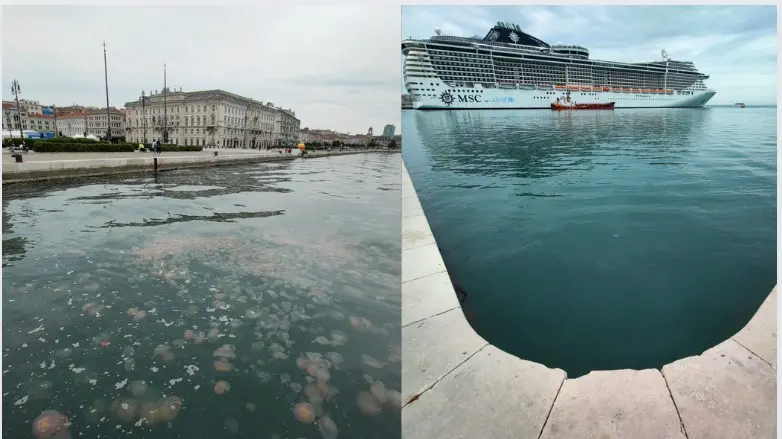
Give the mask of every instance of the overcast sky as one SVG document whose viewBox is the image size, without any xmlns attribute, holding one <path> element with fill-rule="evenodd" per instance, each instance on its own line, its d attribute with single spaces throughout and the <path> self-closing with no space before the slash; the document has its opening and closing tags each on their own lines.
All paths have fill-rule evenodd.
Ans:
<svg viewBox="0 0 782 439">
<path fill-rule="evenodd" d="M 402 11 L 402 34 L 404 38 L 428 38 L 434 35 L 434 27 L 440 26 L 443 35 L 470 37 L 476 35 L 483 38 L 497 21 L 516 23 L 526 32 L 551 44 L 561 43 L 582 45 L 588 48 L 592 59 L 633 62 L 659 60 L 661 49 L 666 49 L 673 60 L 692 61 L 701 72 L 710 75 L 706 85 L 717 90 L 717 95 L 709 102 L 716 105 L 743 102 L 750 104 L 776 104 L 777 86 L 776 71 L 777 67 L 776 6 L 728 6 L 709 6 L 428 6 L 403 6 Z"/>
<path fill-rule="evenodd" d="M 400 31 L 400 6 L 291 6 L 279 1 L 274 7 L 233 6 L 137 7 L 4 6 L 2 12 L 2 98 L 11 99 L 10 82 L 15 76 L 20 82 L 23 91 L 20 97 L 56 105 L 75 104 L 105 106 L 105 97 L 102 41 L 107 42 L 109 96 L 111 105 L 122 107 L 127 101 L 138 100 L 142 90 L 163 89 L 163 63 L 168 65 L 168 86 L 186 91 L 220 89 L 294 110 L 303 127 L 330 129 L 364 134 L 371 125 L 377 134 L 388 123 L 394 124 L 400 132 L 399 53 Z"/>
</svg>

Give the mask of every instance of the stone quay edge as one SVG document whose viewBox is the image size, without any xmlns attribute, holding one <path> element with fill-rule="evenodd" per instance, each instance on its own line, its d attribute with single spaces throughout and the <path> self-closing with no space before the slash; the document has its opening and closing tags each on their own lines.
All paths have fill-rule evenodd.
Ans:
<svg viewBox="0 0 782 439">
<path fill-rule="evenodd" d="M 4 184 L 98 176 L 139 172 L 154 171 L 154 159 L 157 158 L 158 167 L 156 171 L 167 171 L 179 169 L 203 167 L 235 165 L 296 159 L 301 158 L 297 151 L 291 153 L 272 151 L 240 150 L 231 149 L 211 149 L 198 152 L 166 152 L 155 157 L 150 153 L 117 152 L 113 153 L 33 153 L 23 154 L 23 163 L 16 163 L 9 153 L 4 152 L 2 158 L 3 169 L 2 174 Z M 359 150 L 355 151 L 308 151 L 309 158 L 366 153 L 396 153 L 400 151 L 376 150 Z M 214 151 L 219 152 L 216 157 Z"/>
</svg>

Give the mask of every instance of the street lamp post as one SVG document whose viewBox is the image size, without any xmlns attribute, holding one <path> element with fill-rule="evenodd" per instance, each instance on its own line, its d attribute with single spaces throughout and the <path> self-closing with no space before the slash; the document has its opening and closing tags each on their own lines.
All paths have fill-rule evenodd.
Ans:
<svg viewBox="0 0 782 439">
<path fill-rule="evenodd" d="M 244 118 L 243 132 L 242 149 L 246 149 L 247 135 L 247 131 L 248 111 L 249 107 L 245 107 Z"/>
<path fill-rule="evenodd" d="M 54 123 L 55 137 L 58 137 L 59 129 L 58 131 L 57 122 L 57 118 L 56 109 L 55 105 L 51 105 L 54 117 Z"/>
<path fill-rule="evenodd" d="M 148 98 L 149 97 L 145 96 L 145 91 L 142 91 L 141 97 L 142 109 L 142 115 L 143 137 L 143 144 L 146 145 L 147 141 L 147 120 L 145 110 L 145 105 Z"/>
<path fill-rule="evenodd" d="M 19 119 L 19 129 L 20 139 L 24 138 L 23 137 L 22 128 L 22 120 L 20 107 L 18 95 L 22 92 L 18 81 L 15 78 L 12 83 L 12 88 L 11 86 L 12 93 L 15 97 L 16 106 L 17 112 L 17 116 Z"/>
</svg>

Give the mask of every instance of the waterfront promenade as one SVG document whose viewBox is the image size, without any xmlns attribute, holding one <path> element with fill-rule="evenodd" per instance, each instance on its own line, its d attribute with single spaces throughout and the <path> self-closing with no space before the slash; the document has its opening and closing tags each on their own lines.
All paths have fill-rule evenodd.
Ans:
<svg viewBox="0 0 782 439">
<path fill-rule="evenodd" d="M 11 183 L 77 177 L 94 176 L 154 170 L 156 157 L 158 171 L 163 171 L 186 168 L 216 166 L 283 160 L 292 160 L 300 157 L 299 151 L 294 149 L 292 153 L 281 152 L 274 150 L 210 149 L 197 152 L 166 152 L 156 156 L 151 153 L 127 152 L 105 153 L 28 153 L 23 155 L 24 162 L 17 164 L 7 151 L 3 151 L 2 160 L 3 167 L 2 174 L 4 183 Z M 338 155 L 373 152 L 390 152 L 386 150 L 356 150 L 354 151 L 307 151 L 310 158 Z M 213 155 L 216 150 L 218 155 Z"/>
<path fill-rule="evenodd" d="M 776 438 L 776 287 L 769 295 L 750 322 L 734 336 L 699 355 L 682 359 L 666 365 L 662 369 L 597 371 L 575 379 L 568 379 L 564 371 L 521 359 L 498 349 L 476 334 L 465 318 L 411 180 L 403 163 L 402 287 L 403 401 L 402 422 L 404 439 L 450 438 L 545 439 L 593 438 L 598 439 L 771 439 Z"/>
</svg>

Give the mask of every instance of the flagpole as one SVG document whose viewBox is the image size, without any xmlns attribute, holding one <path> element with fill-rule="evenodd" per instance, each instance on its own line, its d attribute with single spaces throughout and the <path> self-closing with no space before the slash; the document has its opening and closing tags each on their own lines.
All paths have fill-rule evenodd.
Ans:
<svg viewBox="0 0 782 439">
<path fill-rule="evenodd" d="M 106 46 L 105 39 L 103 43 L 104 55 L 104 69 L 105 83 L 107 111 L 107 141 L 111 143 L 111 123 L 109 105 L 108 81 L 107 78 L 107 69 Z"/>
<path fill-rule="evenodd" d="M 163 143 L 168 145 L 168 136 L 167 113 L 167 86 L 166 69 L 166 65 L 164 62 L 164 90 L 163 88 L 164 94 L 164 120 Z"/>
</svg>

